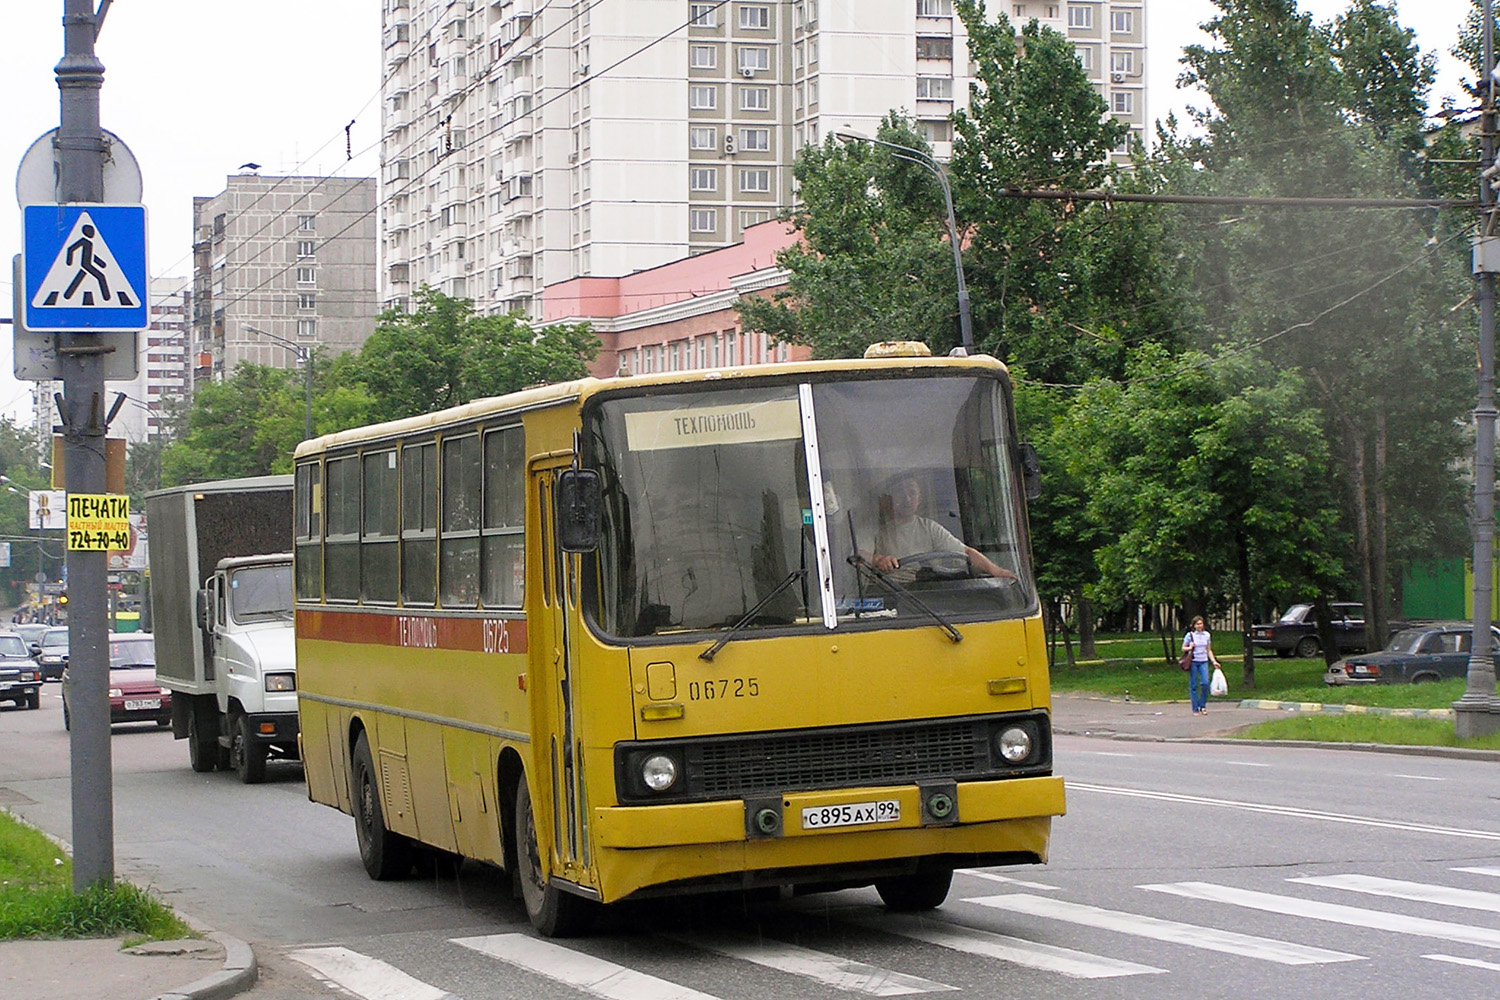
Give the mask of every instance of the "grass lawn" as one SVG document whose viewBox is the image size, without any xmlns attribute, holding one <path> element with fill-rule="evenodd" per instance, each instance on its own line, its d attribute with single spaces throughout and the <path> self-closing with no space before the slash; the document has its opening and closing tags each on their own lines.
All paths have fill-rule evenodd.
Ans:
<svg viewBox="0 0 1500 1000">
<path fill-rule="evenodd" d="M 1463 678 L 1421 685 L 1366 685 L 1328 686 L 1321 681 L 1325 666 L 1323 659 L 1282 659 L 1271 655 L 1255 657 L 1255 686 L 1244 685 L 1241 636 L 1235 633 L 1216 633 L 1213 647 L 1224 668 L 1231 701 L 1249 699 L 1396 708 L 1447 709 L 1465 693 Z M 1159 636 L 1100 636 L 1095 649 L 1102 659 L 1069 665 L 1062 661 L 1052 670 L 1052 690 L 1147 701 L 1187 701 L 1187 676 L 1174 662 L 1180 636 L 1167 637 L 1174 660 L 1166 663 Z M 1409 719 L 1375 715 L 1306 714 L 1262 723 L 1236 735 L 1256 739 L 1292 739 L 1410 745 L 1441 745 L 1500 749 L 1500 737 L 1458 742 L 1451 720 Z"/>
<path fill-rule="evenodd" d="M 71 859 L 47 836 L 0 809 L 0 940 L 23 938 L 113 937 L 125 935 L 131 944 L 146 940 L 171 940 L 198 936 L 170 910 L 142 889 L 121 881 L 111 887 L 95 886 L 80 895 L 73 892 Z"/>
</svg>

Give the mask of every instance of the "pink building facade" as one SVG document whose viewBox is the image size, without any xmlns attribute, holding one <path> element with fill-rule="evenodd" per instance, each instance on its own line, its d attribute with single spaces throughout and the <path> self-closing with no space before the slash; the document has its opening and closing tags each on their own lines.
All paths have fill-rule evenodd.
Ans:
<svg viewBox="0 0 1500 1000">
<path fill-rule="evenodd" d="M 744 332 L 733 306 L 742 295 L 767 295 L 784 286 L 787 274 L 776 265 L 775 254 L 797 240 L 795 232 L 785 222 L 770 221 L 745 229 L 743 242 L 618 278 L 584 277 L 546 286 L 541 300 L 544 323 L 589 321 L 604 345 L 590 372 L 596 376 L 720 368 L 809 358 L 808 347 L 773 344 L 765 334 Z"/>
</svg>

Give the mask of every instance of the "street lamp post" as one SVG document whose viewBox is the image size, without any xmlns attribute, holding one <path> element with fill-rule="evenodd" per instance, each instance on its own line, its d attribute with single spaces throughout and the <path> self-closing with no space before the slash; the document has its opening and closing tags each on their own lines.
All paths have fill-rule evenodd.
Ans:
<svg viewBox="0 0 1500 1000">
<path fill-rule="evenodd" d="M 950 185 L 945 173 L 933 158 L 926 152 L 868 136 L 847 129 L 835 133 L 835 138 L 845 142 L 864 142 L 892 150 L 896 158 L 921 166 L 937 178 L 944 196 L 947 227 L 954 261 L 962 345 L 966 354 L 973 351 L 973 339 L 969 295 L 966 285 Z"/>
<path fill-rule="evenodd" d="M 305 387 L 305 423 L 304 440 L 312 439 L 312 353 L 309 347 L 246 324 L 245 330 L 267 338 L 290 350 L 303 366 Z"/>
</svg>

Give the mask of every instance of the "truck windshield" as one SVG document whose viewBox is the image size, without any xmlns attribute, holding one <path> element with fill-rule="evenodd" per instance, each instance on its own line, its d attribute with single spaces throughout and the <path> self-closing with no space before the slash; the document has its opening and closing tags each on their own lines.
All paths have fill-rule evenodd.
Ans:
<svg viewBox="0 0 1500 1000">
<path fill-rule="evenodd" d="M 230 615 L 237 624 L 245 624 L 277 619 L 290 621 L 293 617 L 292 567 L 288 562 L 274 565 L 245 567 L 232 572 L 229 579 Z"/>
<path fill-rule="evenodd" d="M 610 636 L 642 637 L 731 629 L 820 629 L 867 621 L 931 626 L 932 612 L 962 620 L 1022 613 L 1031 603 L 1003 385 L 999 380 L 965 373 L 706 391 L 692 391 L 608 400 L 593 408 L 589 432 L 606 497 L 593 613 L 598 626 Z M 826 553 L 820 560 L 813 495 L 820 490 Z"/>
</svg>

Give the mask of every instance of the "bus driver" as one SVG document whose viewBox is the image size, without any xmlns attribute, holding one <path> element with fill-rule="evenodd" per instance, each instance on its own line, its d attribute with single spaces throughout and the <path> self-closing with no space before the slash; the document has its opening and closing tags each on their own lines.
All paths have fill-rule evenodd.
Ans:
<svg viewBox="0 0 1500 1000">
<path fill-rule="evenodd" d="M 880 524 L 877 530 L 874 553 L 867 561 L 881 573 L 888 574 L 901 568 L 901 560 L 938 553 L 964 554 L 971 566 L 990 576 L 1007 580 L 1016 580 L 1016 574 L 999 566 L 978 550 L 967 545 L 938 523 L 919 514 L 924 498 L 921 484 L 916 475 L 907 473 L 893 480 L 881 498 Z M 917 567 L 910 567 L 913 575 Z"/>
</svg>

